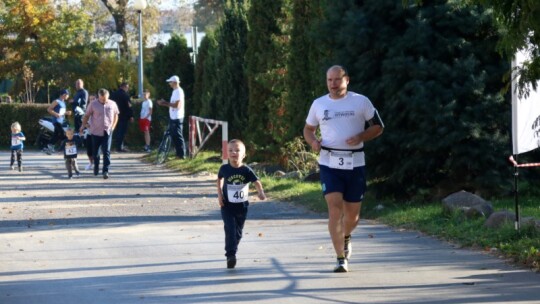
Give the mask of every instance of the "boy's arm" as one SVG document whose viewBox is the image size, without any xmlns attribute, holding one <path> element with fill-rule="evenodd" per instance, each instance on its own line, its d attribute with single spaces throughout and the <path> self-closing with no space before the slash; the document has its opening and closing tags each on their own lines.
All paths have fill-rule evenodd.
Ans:
<svg viewBox="0 0 540 304">
<path fill-rule="evenodd" d="M 254 182 L 254 184 L 257 190 L 258 194 L 258 198 L 261 200 L 266 200 L 266 198 L 267 198 L 263 189 L 262 184 L 260 181 L 261 180 L 258 180 Z"/>
<path fill-rule="evenodd" d="M 217 180 L 217 184 L 218 202 L 221 207 L 225 206 L 224 205 L 223 198 L 223 191 L 222 193 L 223 185 L 223 178 L 218 178 Z"/>
</svg>

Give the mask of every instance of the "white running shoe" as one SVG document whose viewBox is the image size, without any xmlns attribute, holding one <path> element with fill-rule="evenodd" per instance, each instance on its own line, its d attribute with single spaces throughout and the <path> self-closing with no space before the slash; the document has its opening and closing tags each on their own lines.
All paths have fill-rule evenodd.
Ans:
<svg viewBox="0 0 540 304">
<path fill-rule="evenodd" d="M 337 261 L 336 267 L 334 268 L 334 272 L 339 273 L 348 272 L 348 262 L 346 258 L 338 258 Z"/>
<path fill-rule="evenodd" d="M 85 170 L 87 171 L 93 169 L 93 164 L 92 163 L 88 163 L 90 164 L 86 165 Z"/>
</svg>

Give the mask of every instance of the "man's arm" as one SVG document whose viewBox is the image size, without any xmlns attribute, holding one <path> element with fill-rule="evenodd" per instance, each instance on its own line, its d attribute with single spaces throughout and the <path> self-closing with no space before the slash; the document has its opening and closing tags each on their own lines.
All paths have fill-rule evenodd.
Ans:
<svg viewBox="0 0 540 304">
<path fill-rule="evenodd" d="M 59 114 L 54 111 L 54 109 L 58 103 L 56 100 L 47 108 L 47 112 L 51 115 L 56 118 L 59 118 L 60 116 Z"/>
<path fill-rule="evenodd" d="M 306 124 L 303 131 L 303 134 L 307 144 L 316 152 L 319 152 L 321 148 L 321 144 L 315 133 L 316 133 L 317 127 Z"/>
<path fill-rule="evenodd" d="M 119 118 L 118 114 L 117 112 L 114 116 L 112 126 L 112 130 L 114 130 L 115 129 Z"/>
</svg>

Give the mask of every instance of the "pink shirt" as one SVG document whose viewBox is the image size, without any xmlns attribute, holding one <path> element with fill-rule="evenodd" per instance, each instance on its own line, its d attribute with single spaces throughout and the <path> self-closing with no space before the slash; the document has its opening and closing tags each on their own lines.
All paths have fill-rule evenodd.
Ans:
<svg viewBox="0 0 540 304">
<path fill-rule="evenodd" d="M 106 131 L 110 135 L 112 132 L 112 126 L 115 120 L 115 118 L 119 113 L 118 107 L 114 101 L 108 99 L 104 104 L 98 101 L 92 102 L 87 108 L 85 116 L 89 118 L 92 122 L 90 125 L 89 130 L 92 135 L 99 136 L 104 136 Z"/>
</svg>

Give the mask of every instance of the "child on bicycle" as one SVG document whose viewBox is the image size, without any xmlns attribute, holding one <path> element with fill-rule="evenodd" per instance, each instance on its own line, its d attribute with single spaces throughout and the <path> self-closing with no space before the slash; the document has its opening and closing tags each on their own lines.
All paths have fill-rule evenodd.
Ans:
<svg viewBox="0 0 540 304">
<path fill-rule="evenodd" d="M 73 171 L 75 171 L 76 177 L 81 176 L 78 168 L 77 159 L 78 154 L 77 149 L 78 140 L 74 136 L 74 129 L 68 128 L 65 133 L 66 135 L 66 139 L 62 141 L 61 146 L 62 151 L 63 150 L 64 154 L 65 164 L 68 174 L 68 179 L 72 179 L 73 175 Z"/>
<path fill-rule="evenodd" d="M 150 94 L 149 90 L 145 90 L 143 94 L 144 100 L 141 105 L 141 109 L 139 121 L 139 126 L 144 135 L 145 144 L 144 149 L 145 152 L 151 152 L 150 145 L 150 130 L 151 118 L 153 107 L 152 101 L 150 98 Z"/>
<path fill-rule="evenodd" d="M 25 136 L 21 130 L 21 126 L 18 121 L 11 124 L 11 161 L 10 166 L 11 170 L 14 170 L 14 166 L 15 158 L 16 157 L 18 165 L 18 171 L 21 172 L 23 171 L 22 164 L 22 154 L 24 146 L 23 141 L 26 140 Z"/>
<path fill-rule="evenodd" d="M 225 236 L 225 254 L 227 261 L 227 268 L 234 268 L 236 264 L 236 254 L 243 232 L 243 228 L 246 218 L 249 204 L 248 200 L 249 188 L 250 183 L 254 183 L 260 200 L 265 200 L 266 198 L 262 185 L 259 179 L 251 168 L 243 164 L 246 149 L 244 143 L 237 139 L 233 139 L 228 144 L 228 154 L 229 164 L 225 164 L 220 167 L 218 175 L 217 184 L 218 201 L 221 208 L 221 213 L 224 224 Z"/>
</svg>

